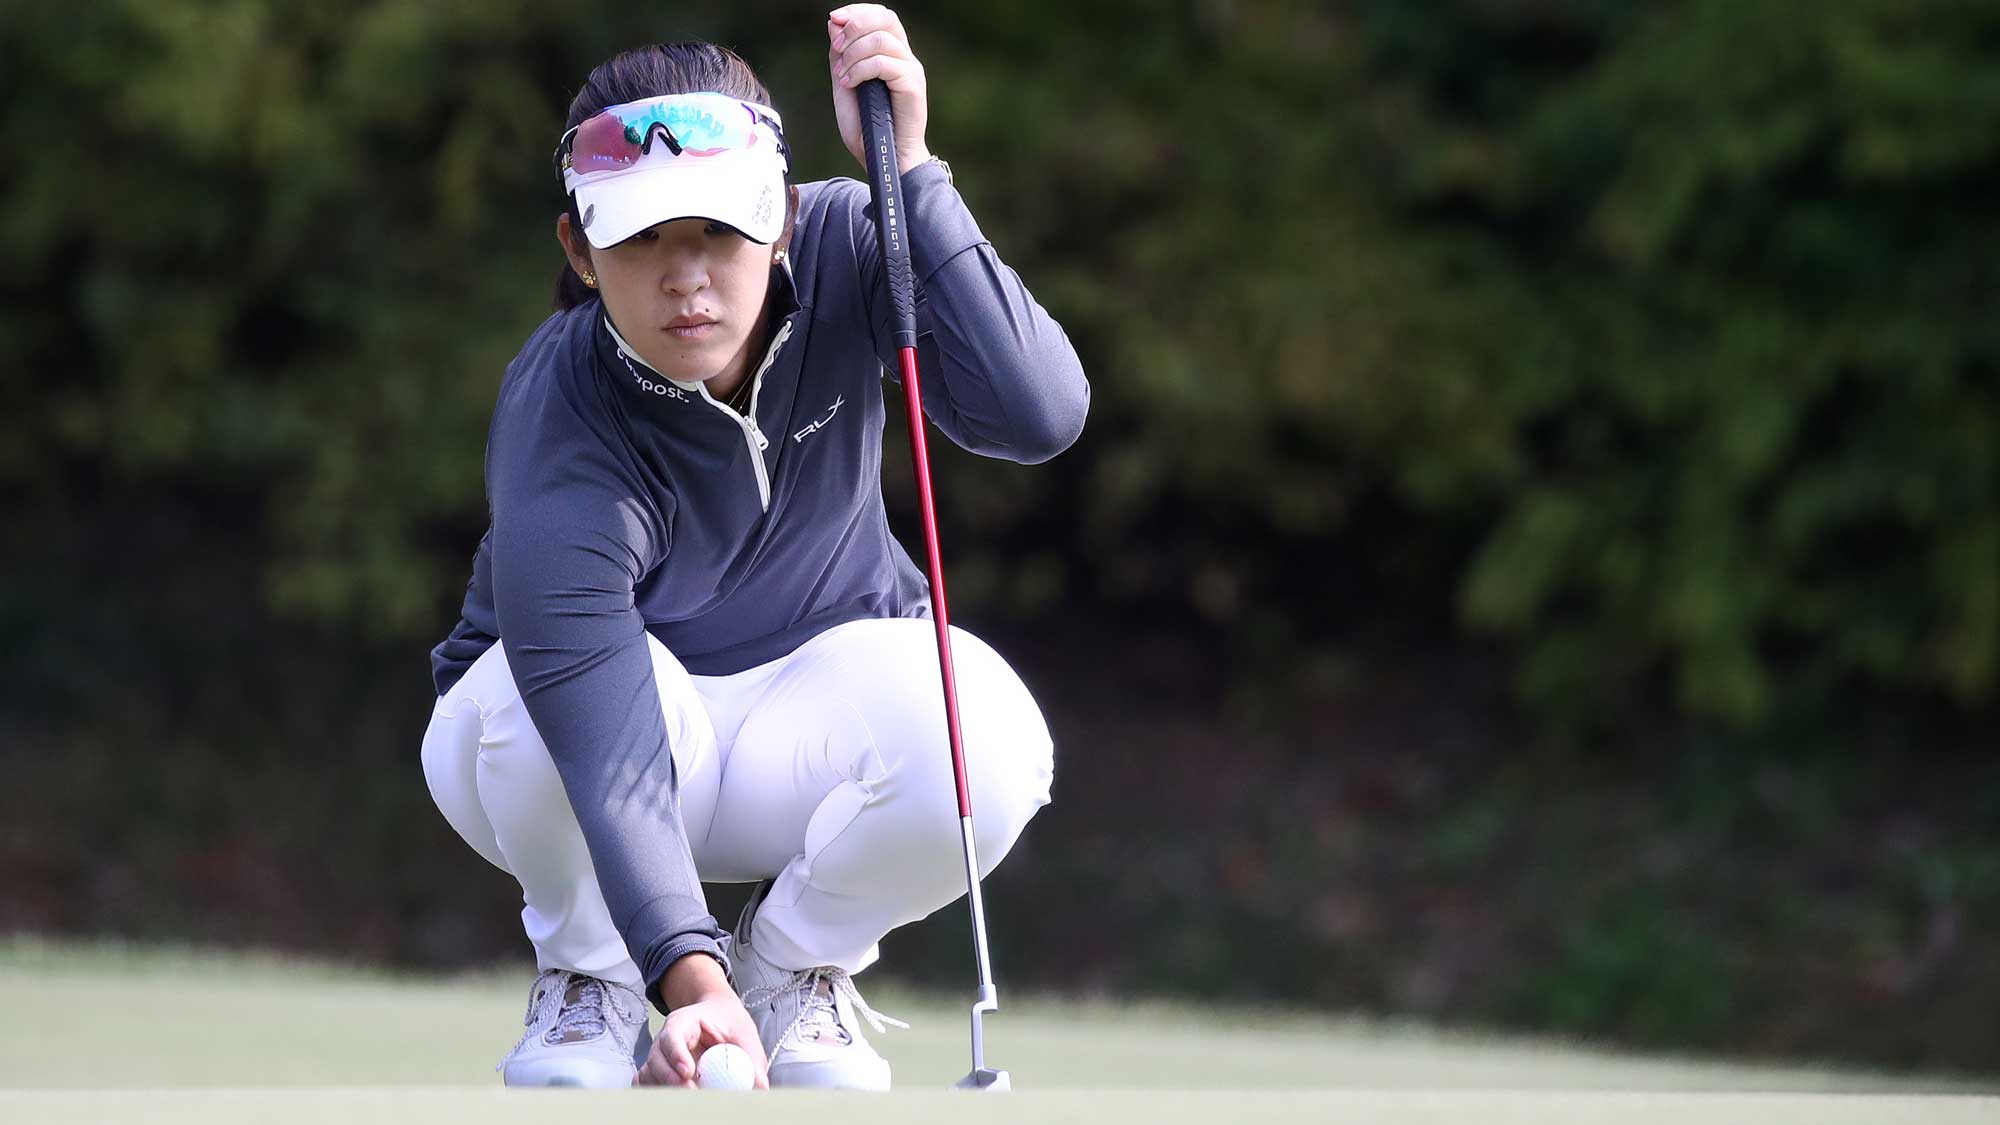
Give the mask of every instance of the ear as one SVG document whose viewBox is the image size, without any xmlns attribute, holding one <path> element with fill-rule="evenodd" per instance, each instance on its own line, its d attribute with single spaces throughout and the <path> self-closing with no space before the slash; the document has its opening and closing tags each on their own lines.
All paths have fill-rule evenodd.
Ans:
<svg viewBox="0 0 2000 1125">
<path fill-rule="evenodd" d="M 580 231 L 573 228 L 566 210 L 557 217 L 556 233 L 573 270 L 580 276 L 594 268 L 588 243 Z"/>
<path fill-rule="evenodd" d="M 788 199 L 786 217 L 781 235 L 773 245 L 774 256 L 780 250 L 788 253 L 800 205 L 799 188 L 795 185 L 789 185 L 787 189 Z"/>
</svg>

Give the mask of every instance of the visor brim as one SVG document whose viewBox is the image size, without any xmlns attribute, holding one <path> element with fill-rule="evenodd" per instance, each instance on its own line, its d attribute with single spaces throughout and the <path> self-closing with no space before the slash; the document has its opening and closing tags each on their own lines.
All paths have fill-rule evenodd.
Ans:
<svg viewBox="0 0 2000 1125">
<path fill-rule="evenodd" d="M 783 169 L 771 160 L 719 158 L 640 168 L 576 186 L 575 197 L 584 232 L 593 249 L 607 249 L 656 224 L 679 219 L 707 219 L 727 224 L 758 244 L 774 244 L 782 233 L 786 209 Z"/>
</svg>

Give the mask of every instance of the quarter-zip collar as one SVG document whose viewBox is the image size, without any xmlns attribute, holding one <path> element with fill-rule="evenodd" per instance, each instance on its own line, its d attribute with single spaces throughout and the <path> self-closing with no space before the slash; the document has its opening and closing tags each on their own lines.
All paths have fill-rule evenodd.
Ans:
<svg viewBox="0 0 2000 1125">
<path fill-rule="evenodd" d="M 791 271 L 789 256 L 773 266 L 772 284 L 780 286 L 770 312 L 777 323 L 762 359 L 749 377 L 751 382 L 750 400 L 742 415 L 713 397 L 702 380 L 686 381 L 668 378 L 645 362 L 621 335 L 600 305 L 597 319 L 604 331 L 596 337 L 599 356 L 614 379 L 629 375 L 637 392 L 690 404 L 699 399 L 721 413 L 741 430 L 753 469 L 761 511 L 768 512 L 770 504 L 769 470 L 763 457 L 770 444 L 757 423 L 757 406 L 762 380 L 793 330 L 794 313 L 801 309 Z M 608 339 L 616 362 L 604 359 L 602 346 Z"/>
<path fill-rule="evenodd" d="M 770 488 L 768 470 L 764 460 L 764 452 L 770 444 L 758 425 L 756 407 L 762 380 L 794 326 L 789 319 L 782 322 L 767 348 L 766 354 L 752 376 L 751 398 L 746 411 L 740 414 L 712 396 L 704 384 L 695 384 L 699 396 L 741 428 L 748 448 L 758 488 L 761 510 L 769 512 Z"/>
</svg>

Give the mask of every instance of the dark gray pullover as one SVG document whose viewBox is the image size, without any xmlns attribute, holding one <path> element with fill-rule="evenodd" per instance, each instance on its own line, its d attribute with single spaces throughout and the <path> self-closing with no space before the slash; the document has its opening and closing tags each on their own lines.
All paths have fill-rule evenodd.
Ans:
<svg viewBox="0 0 2000 1125">
<path fill-rule="evenodd" d="M 705 904 L 679 814 L 676 780 L 645 635 L 649 631 L 695 675 L 731 674 L 780 657 L 829 627 L 860 618 L 929 616 L 926 579 L 889 532 L 879 483 L 886 412 L 882 375 L 897 362 L 867 186 L 840 179 L 803 185 L 788 267 L 775 268 L 772 333 L 745 418 L 712 399 L 701 384 L 670 382 L 625 348 L 596 300 L 548 318 L 508 367 L 492 417 L 484 470 L 492 524 L 477 550 L 460 623 L 432 653 L 435 689 L 442 695 L 496 639 L 562 779 L 613 918 L 651 992 L 672 962 L 693 951 L 720 957 L 721 930 Z M 903 177 L 918 302 L 924 412 L 951 440 L 973 452 L 1029 464 L 1049 459 L 1075 441 L 1087 411 L 1089 388 L 1069 339 L 992 249 L 939 165 L 923 164 Z"/>
</svg>

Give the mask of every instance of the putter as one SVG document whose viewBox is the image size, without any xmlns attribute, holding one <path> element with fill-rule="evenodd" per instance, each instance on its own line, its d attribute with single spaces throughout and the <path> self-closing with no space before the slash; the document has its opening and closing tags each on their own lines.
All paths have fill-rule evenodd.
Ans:
<svg viewBox="0 0 2000 1125">
<path fill-rule="evenodd" d="M 992 977 L 954 677 L 941 559 L 930 477 L 916 353 L 915 294 L 888 89 L 881 79 L 870 79 L 857 88 L 881 254 L 895 319 L 894 338 L 897 348 L 928 560 L 928 577 L 935 626 L 951 756 L 953 762 L 978 975 L 978 997 L 971 1010 L 972 1070 L 955 1087 L 999 1092 L 1012 1089 L 1009 1073 L 984 1065 L 983 1015 L 998 1010 L 997 992 Z"/>
</svg>

